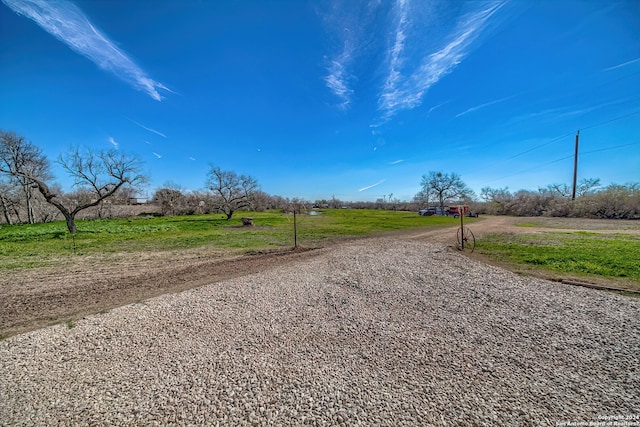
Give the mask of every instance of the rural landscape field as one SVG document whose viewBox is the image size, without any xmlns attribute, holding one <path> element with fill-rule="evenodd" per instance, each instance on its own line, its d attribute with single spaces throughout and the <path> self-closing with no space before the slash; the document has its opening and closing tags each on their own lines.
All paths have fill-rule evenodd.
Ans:
<svg viewBox="0 0 640 427">
<path fill-rule="evenodd" d="M 79 315 L 96 312 L 167 292 L 185 289 L 216 279 L 259 271 L 270 265 L 286 262 L 290 258 L 313 256 L 312 252 L 347 239 L 362 238 L 382 233 L 401 236 L 424 235 L 450 248 L 456 247 L 456 231 L 460 220 L 443 216 L 421 217 L 412 212 L 334 209 L 302 214 L 295 219 L 295 236 L 293 215 L 280 212 L 248 212 L 255 226 L 242 226 L 243 213 L 234 221 L 229 222 L 219 215 L 207 215 L 96 220 L 81 223 L 82 231 L 75 235 L 68 234 L 62 222 L 0 228 L 2 284 L 5 303 L 0 321 L 0 333 L 4 336 L 35 327 L 73 320 Z M 529 274 L 551 279 L 574 279 L 621 289 L 640 290 L 640 266 L 636 261 L 640 255 L 640 224 L 636 221 L 614 221 L 581 219 L 485 217 L 466 219 L 465 223 L 478 235 L 477 250 L 469 256 Z M 151 284 L 150 277 L 165 284 Z M 20 292 L 26 292 L 24 301 L 20 301 Z"/>
<path fill-rule="evenodd" d="M 312 252 L 339 240 L 362 237 L 378 233 L 400 232 L 418 229 L 438 230 L 456 225 L 458 221 L 447 217 L 422 217 L 413 212 L 333 209 L 311 215 L 298 215 L 296 219 L 298 248 L 294 249 L 294 215 L 280 212 L 250 212 L 254 226 L 244 227 L 241 220 L 243 213 L 238 213 L 236 220 L 228 221 L 221 215 L 204 215 L 173 217 L 146 216 L 142 218 L 98 220 L 81 222 L 79 234 L 69 235 L 63 222 L 20 226 L 4 226 L 0 228 L 2 284 L 5 294 L 0 333 L 7 335 L 15 330 L 19 331 L 75 318 L 76 313 L 88 313 L 86 305 L 98 311 L 163 293 L 185 289 L 217 279 L 259 271 L 271 265 L 281 264 L 291 258 L 311 256 Z M 33 319 L 21 319 L 20 313 L 34 315 Z M 20 301 L 20 292 L 25 292 L 25 301 Z"/>
<path fill-rule="evenodd" d="M 294 215 L 278 212 L 250 213 L 254 226 L 242 226 L 243 213 L 229 223 L 220 215 L 102 220 L 81 222 L 76 237 L 68 236 L 62 223 L 0 227 L 2 279 L 0 359 L 2 363 L 0 416 L 10 424 L 95 424 L 107 419 L 113 424 L 193 424 L 276 425 L 280 424 L 455 425 L 549 425 L 565 419 L 595 420 L 604 413 L 637 414 L 637 321 L 640 311 L 638 265 L 640 227 L 636 221 L 501 217 L 463 218 L 476 237 L 475 252 L 459 251 L 455 242 L 459 218 L 390 211 L 328 209 L 295 216 L 298 247 L 294 249 Z M 599 290 L 560 283 L 564 279 L 629 289 L 625 292 Z M 82 396 L 72 390 L 84 383 Z M 19 368 L 28 359 L 29 372 Z"/>
<path fill-rule="evenodd" d="M 0 427 L 292 426 L 399 427 L 640 427 L 640 0 L 319 0 L 188 0 L 0 0 L 0 391 Z"/>
</svg>

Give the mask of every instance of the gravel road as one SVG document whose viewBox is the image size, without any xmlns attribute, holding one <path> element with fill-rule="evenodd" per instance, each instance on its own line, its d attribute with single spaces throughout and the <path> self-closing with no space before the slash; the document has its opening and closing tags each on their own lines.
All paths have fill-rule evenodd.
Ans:
<svg viewBox="0 0 640 427">
<path fill-rule="evenodd" d="M 325 249 L 319 255 L 265 271 L 155 298 L 81 319 L 73 325 L 59 325 L 0 340 L 0 426 L 103 425 L 313 425 L 556 426 L 563 422 L 597 422 L 609 417 L 640 417 L 640 300 L 613 293 L 559 284 L 518 275 L 468 259 L 440 244 L 400 237 L 359 240 Z"/>
</svg>

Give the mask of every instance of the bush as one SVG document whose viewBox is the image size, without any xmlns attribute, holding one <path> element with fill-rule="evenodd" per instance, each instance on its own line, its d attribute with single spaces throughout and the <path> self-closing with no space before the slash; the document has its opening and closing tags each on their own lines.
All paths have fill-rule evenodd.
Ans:
<svg viewBox="0 0 640 427">
<path fill-rule="evenodd" d="M 500 215 L 527 216 L 576 217 L 581 217 L 611 219 L 640 219 L 640 185 L 635 183 L 623 185 L 613 184 L 598 191 L 586 192 L 574 200 L 566 196 L 567 192 L 553 191 L 561 186 L 555 185 L 537 191 L 521 190 L 512 195 L 505 189 L 494 190 L 489 188 L 483 189 L 482 196 L 486 201 L 476 205 L 476 210 L 481 213 Z"/>
</svg>

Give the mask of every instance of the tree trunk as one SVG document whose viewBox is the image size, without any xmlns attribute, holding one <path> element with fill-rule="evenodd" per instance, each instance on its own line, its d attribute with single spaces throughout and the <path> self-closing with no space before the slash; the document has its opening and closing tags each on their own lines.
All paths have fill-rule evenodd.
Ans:
<svg viewBox="0 0 640 427">
<path fill-rule="evenodd" d="M 23 184 L 23 187 L 25 195 L 26 201 L 27 215 L 27 219 L 29 224 L 34 224 L 35 222 L 33 211 L 32 200 L 31 201 L 32 197 L 31 191 L 28 184 Z"/>
<path fill-rule="evenodd" d="M 103 219 L 103 213 L 104 205 L 102 200 L 97 206 L 97 211 L 98 217 L 99 219 Z"/>
<path fill-rule="evenodd" d="M 19 209 L 18 206 L 14 205 L 13 204 L 12 208 L 17 219 L 17 223 L 20 224 L 22 224 L 22 222 Z"/>
<path fill-rule="evenodd" d="M 2 206 L 3 214 L 7 224 L 12 225 L 12 222 L 5 197 L 1 196 L 0 195 L 0 200 L 2 204 Z"/>
<path fill-rule="evenodd" d="M 65 217 L 66 223 L 68 230 L 71 234 L 76 234 L 77 230 L 75 222 L 75 214 L 68 214 L 63 212 L 63 213 Z"/>
<path fill-rule="evenodd" d="M 232 210 L 227 211 L 229 212 L 225 212 L 226 218 L 228 222 L 232 217 L 234 212 L 233 210 Z"/>
</svg>

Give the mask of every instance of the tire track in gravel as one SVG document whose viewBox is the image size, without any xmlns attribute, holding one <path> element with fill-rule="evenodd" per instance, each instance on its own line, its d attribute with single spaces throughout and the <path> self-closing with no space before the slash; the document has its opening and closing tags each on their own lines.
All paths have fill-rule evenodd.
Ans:
<svg viewBox="0 0 640 427">
<path fill-rule="evenodd" d="M 106 311 L 120 306 L 165 294 L 179 292 L 196 287 L 271 269 L 281 265 L 307 259 L 320 250 L 287 250 L 261 254 L 209 260 L 160 260 L 151 262 L 143 268 L 114 268 L 92 269 L 88 266 L 70 271 L 50 270 L 33 273 L 27 277 L 13 276 L 0 281 L 3 296 L 0 300 L 0 336 L 6 337 L 68 320 Z"/>
</svg>

